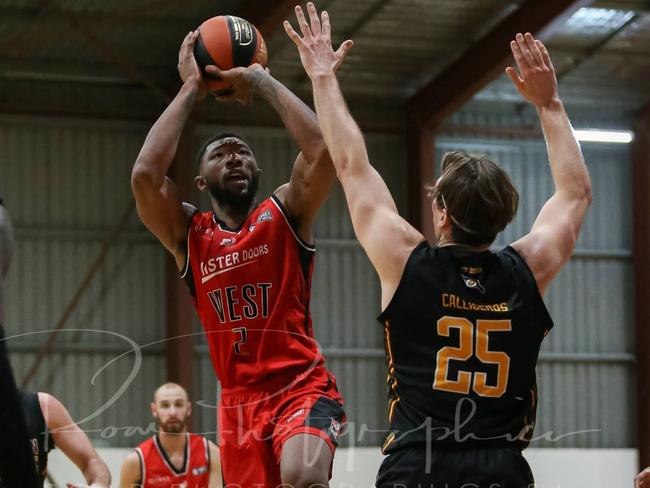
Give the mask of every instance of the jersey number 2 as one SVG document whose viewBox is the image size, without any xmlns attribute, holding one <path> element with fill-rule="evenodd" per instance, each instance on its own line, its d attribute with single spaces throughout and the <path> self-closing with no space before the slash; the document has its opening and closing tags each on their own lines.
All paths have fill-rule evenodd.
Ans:
<svg viewBox="0 0 650 488">
<path fill-rule="evenodd" d="M 449 337 L 452 329 L 458 329 L 460 339 L 458 347 L 447 346 L 440 349 L 437 355 L 436 377 L 432 388 L 440 390 L 462 394 L 468 394 L 471 387 L 475 393 L 481 396 L 497 398 L 502 396 L 506 392 L 509 372 L 510 358 L 505 352 L 489 351 L 488 346 L 489 332 L 503 332 L 510 331 L 512 327 L 510 320 L 478 320 L 475 327 L 467 318 L 445 316 L 437 321 L 437 330 L 439 335 Z M 474 355 L 484 364 L 493 364 L 497 366 L 497 385 L 493 386 L 487 384 L 487 372 L 474 372 L 472 382 L 472 372 L 460 370 L 456 379 L 449 379 L 449 360 L 462 361 L 468 361 Z"/>
<path fill-rule="evenodd" d="M 242 354 L 241 346 L 247 342 L 247 329 L 244 327 L 240 327 L 238 328 L 232 328 L 232 332 L 239 335 L 239 339 L 233 343 L 234 350 L 236 354 Z"/>
</svg>

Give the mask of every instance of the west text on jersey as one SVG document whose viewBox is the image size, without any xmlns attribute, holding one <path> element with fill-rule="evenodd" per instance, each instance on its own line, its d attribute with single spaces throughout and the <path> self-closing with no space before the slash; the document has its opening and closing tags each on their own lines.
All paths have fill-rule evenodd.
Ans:
<svg viewBox="0 0 650 488">
<path fill-rule="evenodd" d="M 249 284 L 241 286 L 230 286 L 222 288 L 218 288 L 212 291 L 208 292 L 208 296 L 218 316 L 221 323 L 241 321 L 243 319 L 253 320 L 259 317 L 268 318 L 269 310 L 269 290 L 273 285 L 270 283 L 259 283 L 255 285 Z"/>
</svg>

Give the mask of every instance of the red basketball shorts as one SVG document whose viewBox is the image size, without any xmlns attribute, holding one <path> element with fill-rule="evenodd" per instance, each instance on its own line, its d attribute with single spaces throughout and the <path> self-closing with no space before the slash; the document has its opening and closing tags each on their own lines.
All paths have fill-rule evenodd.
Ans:
<svg viewBox="0 0 650 488">
<path fill-rule="evenodd" d="M 308 379 L 298 377 L 286 385 L 264 391 L 253 390 L 230 392 L 223 390 L 219 406 L 219 441 L 224 484 L 226 488 L 275 488 L 281 485 L 280 462 L 283 444 L 290 438 L 299 434 L 311 434 L 322 438 L 333 452 L 337 445 L 337 439 L 345 419 L 341 397 L 337 389 L 334 377 L 323 369 L 323 374 L 314 375 L 312 370 Z"/>
</svg>

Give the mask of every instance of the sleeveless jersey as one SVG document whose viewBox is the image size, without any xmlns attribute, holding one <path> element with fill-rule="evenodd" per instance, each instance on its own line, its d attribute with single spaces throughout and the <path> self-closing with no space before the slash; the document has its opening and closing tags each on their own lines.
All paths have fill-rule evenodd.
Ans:
<svg viewBox="0 0 650 488">
<path fill-rule="evenodd" d="M 174 487 L 195 488 L 203 488 L 208 487 L 210 471 L 210 459 L 207 439 L 201 436 L 193 434 L 186 434 L 187 438 L 183 466 L 179 469 L 174 467 L 156 435 L 142 443 L 135 449 L 140 459 L 141 471 L 141 478 L 140 483 L 143 488 L 169 488 Z"/>
<path fill-rule="evenodd" d="M 19 390 L 18 395 L 25 421 L 26 430 L 32 450 L 34 462 L 39 480 L 40 486 L 43 486 L 47 472 L 48 453 L 55 447 L 54 442 L 46 424 L 41 408 L 37 393 L 27 391 Z M 7 488 L 5 484 L 0 479 L 0 487 Z"/>
<path fill-rule="evenodd" d="M 459 246 L 431 247 L 425 241 L 415 248 L 407 261 L 402 277 L 394 296 L 379 320 L 384 325 L 388 370 L 390 432 L 384 442 L 383 451 L 388 454 L 399 448 L 417 445 L 464 447 L 496 447 L 507 446 L 523 449 L 529 443 L 536 417 L 537 393 L 535 368 L 542 340 L 553 324 L 539 292 L 533 276 L 525 262 L 513 248 L 507 247 L 500 252 L 472 252 Z"/>
<path fill-rule="evenodd" d="M 190 288 L 198 314 L 204 327 L 214 369 L 224 389 L 228 390 L 267 387 L 275 383 L 285 385 L 298 375 L 322 373 L 324 362 L 312 333 L 312 322 L 309 308 L 314 248 L 301 241 L 292 229 L 286 212 L 276 196 L 272 195 L 257 206 L 238 229 L 230 229 L 217 220 L 213 212 L 195 213 L 191 220 L 187 238 L 187 263 L 182 275 Z"/>
</svg>

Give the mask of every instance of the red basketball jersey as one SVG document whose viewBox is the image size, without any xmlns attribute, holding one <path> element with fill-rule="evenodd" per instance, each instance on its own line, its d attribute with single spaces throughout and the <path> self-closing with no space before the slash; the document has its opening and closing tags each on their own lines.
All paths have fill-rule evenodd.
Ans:
<svg viewBox="0 0 650 488">
<path fill-rule="evenodd" d="M 224 389 L 266 387 L 274 384 L 285 386 L 297 375 L 307 372 L 323 377 L 323 359 L 312 334 L 312 322 L 309 309 L 314 248 L 301 241 L 292 228 L 281 202 L 273 195 L 259 204 L 248 217 L 239 229 L 229 229 L 217 220 L 213 212 L 197 213 L 192 217 L 187 239 L 187 261 L 183 276 L 191 290 L 196 308 L 205 330 L 214 369 Z"/>
<path fill-rule="evenodd" d="M 187 434 L 187 438 L 184 465 L 178 470 L 172 465 L 157 436 L 152 437 L 138 446 L 136 450 L 140 458 L 142 473 L 141 488 L 169 488 L 173 487 L 194 488 L 204 488 L 208 487 L 210 471 L 210 463 L 208 441 L 204 437 L 193 434 Z"/>
</svg>

